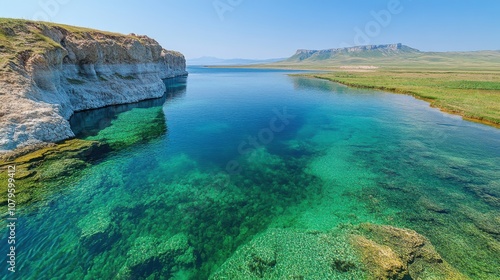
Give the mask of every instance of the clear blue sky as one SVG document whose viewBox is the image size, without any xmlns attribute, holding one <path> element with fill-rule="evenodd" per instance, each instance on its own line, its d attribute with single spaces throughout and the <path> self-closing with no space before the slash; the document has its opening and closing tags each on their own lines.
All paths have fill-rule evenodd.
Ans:
<svg viewBox="0 0 500 280">
<path fill-rule="evenodd" d="M 265 58 L 288 57 L 298 49 L 322 49 L 353 45 L 357 43 L 380 44 L 399 42 L 424 51 L 493 50 L 500 50 L 500 1 L 492 0 L 475 1 L 453 0 L 255 0 L 144 0 L 138 1 L 120 0 L 0 0 L 0 17 L 7 17 L 31 19 L 45 19 L 50 21 L 123 33 L 145 34 L 156 39 L 166 48 L 180 51 L 190 58 L 213 56 L 224 58 Z M 375 13 L 380 15 L 378 22 Z"/>
</svg>

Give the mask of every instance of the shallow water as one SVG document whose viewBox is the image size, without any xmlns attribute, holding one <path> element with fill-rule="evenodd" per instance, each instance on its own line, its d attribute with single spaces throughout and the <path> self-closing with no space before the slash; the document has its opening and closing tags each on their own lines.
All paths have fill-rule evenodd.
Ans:
<svg viewBox="0 0 500 280">
<path fill-rule="evenodd" d="M 204 279 L 213 274 L 236 249 L 267 229 L 276 227 L 326 231 L 339 226 L 367 222 L 410 228 L 428 237 L 445 260 L 473 279 L 500 279 L 500 168 L 500 130 L 479 124 L 464 121 L 459 117 L 443 113 L 410 96 L 350 88 L 325 81 L 285 75 L 291 71 L 191 68 L 189 78 L 169 80 L 167 95 L 161 99 L 79 113 L 72 118 L 72 125 L 79 138 L 109 142 L 114 149 L 112 153 L 86 170 L 78 182 L 61 179 L 64 191 L 53 195 L 43 204 L 23 209 L 18 224 L 18 268 L 15 279 L 112 279 L 117 276 L 138 279 L 161 274 L 176 279 Z M 169 257 L 160 264 L 154 254 Z M 8 252 L 4 241 L 0 246 L 0 252 Z"/>
</svg>

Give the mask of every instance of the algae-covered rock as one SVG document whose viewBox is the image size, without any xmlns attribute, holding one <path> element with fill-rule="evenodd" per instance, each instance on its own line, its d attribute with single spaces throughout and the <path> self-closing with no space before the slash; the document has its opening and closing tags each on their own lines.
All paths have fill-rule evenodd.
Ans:
<svg viewBox="0 0 500 280">
<path fill-rule="evenodd" d="M 443 214 L 451 212 L 450 211 L 450 210 L 446 208 L 441 204 L 439 204 L 433 201 L 426 197 L 421 197 L 417 202 L 418 204 L 427 210 L 430 211 Z"/>
<path fill-rule="evenodd" d="M 379 244 L 362 236 L 356 235 L 352 239 L 353 245 L 361 252 L 362 260 L 368 270 L 370 275 L 375 279 L 403 279 L 408 275 L 407 266 L 393 250 L 388 246 Z"/>
<path fill-rule="evenodd" d="M 494 207 L 496 207 L 500 208 L 500 182 L 498 181 L 494 181 L 489 184 L 485 185 L 476 185 L 470 184 L 466 186 L 466 190 L 470 191 L 476 195 L 486 203 Z"/>
<path fill-rule="evenodd" d="M 361 236 L 354 235 L 351 241 L 362 257 L 370 275 L 374 279 L 467 279 L 467 278 L 441 258 L 439 254 L 429 240 L 425 237 L 412 230 L 393 227 L 385 225 L 362 224 L 359 229 Z M 379 255 L 378 259 L 372 255 Z M 395 265 L 400 262 L 402 266 Z M 391 257 L 381 257 L 383 255 Z"/>
<path fill-rule="evenodd" d="M 109 249 L 114 243 L 118 241 L 121 236 L 118 228 L 112 222 L 110 210 L 108 207 L 104 206 L 93 211 L 78 222 L 78 226 L 81 230 L 80 241 L 81 244 L 90 251 L 97 253 L 102 252 Z"/>
<path fill-rule="evenodd" d="M 126 263 L 119 272 L 117 276 L 118 279 L 169 279 L 170 276 L 182 269 L 190 268 L 194 265 L 195 261 L 193 252 L 193 248 L 189 245 L 187 236 L 183 234 L 177 234 L 163 241 L 152 236 L 142 236 L 136 239 L 132 248 L 128 251 Z"/>
<path fill-rule="evenodd" d="M 9 166 L 15 166 L 15 196 L 17 205 L 31 201 L 38 201 L 45 195 L 58 188 L 63 187 L 61 182 L 67 182 L 78 177 L 83 169 L 85 169 L 92 161 L 100 158 L 109 151 L 109 146 L 98 142 L 73 139 L 56 144 L 48 145 L 32 151 L 22 151 L 15 154 L 10 154 L 4 155 L 0 164 L 0 180 L 6 182 L 8 174 L 7 170 Z M 0 205 L 5 205 L 7 202 L 6 188 L 0 189 Z"/>
<path fill-rule="evenodd" d="M 462 206 L 461 209 L 461 213 L 471 220 L 472 222 L 478 229 L 499 241 L 500 241 L 500 215 L 498 211 L 492 211 L 484 213 L 478 211 L 470 207 Z"/>
<path fill-rule="evenodd" d="M 360 268 L 361 264 L 356 260 L 354 252 L 343 238 L 343 234 L 328 233 L 324 232 L 293 229 L 270 229 L 238 249 L 211 277 L 211 279 L 363 279 L 363 273 Z"/>
<path fill-rule="evenodd" d="M 64 176 L 70 176 L 77 170 L 82 170 L 88 166 L 88 165 L 85 161 L 73 158 L 65 159 L 55 160 L 45 164 L 45 168 L 37 172 L 38 180 L 55 180 L 60 179 Z"/>
<path fill-rule="evenodd" d="M 112 121 L 110 126 L 100 131 L 97 135 L 88 137 L 87 136 L 86 140 L 98 141 L 107 143 L 114 149 L 122 149 L 137 143 L 149 141 L 164 135 L 167 130 L 165 116 L 163 112 L 163 108 L 161 107 L 143 108 L 135 108 L 129 111 L 119 114 L 117 118 Z"/>
</svg>

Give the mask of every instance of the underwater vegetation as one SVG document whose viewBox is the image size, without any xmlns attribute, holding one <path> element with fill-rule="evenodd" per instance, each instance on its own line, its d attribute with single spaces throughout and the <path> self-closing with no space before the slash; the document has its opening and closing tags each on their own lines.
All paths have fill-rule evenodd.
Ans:
<svg viewBox="0 0 500 280">
<path fill-rule="evenodd" d="M 409 96 L 349 88 L 326 81 L 286 76 L 279 72 L 198 69 L 190 77 L 189 91 L 182 81 L 173 81 L 163 100 L 85 112 L 75 116 L 74 123 L 79 138 L 6 159 L 2 166 L 15 162 L 18 168 L 19 198 L 22 203 L 19 221 L 24 227 L 19 237 L 26 249 L 19 250 L 19 276 L 25 279 L 42 279 L 46 275 L 69 279 L 500 279 L 500 214 L 499 132 L 495 129 L 448 116 Z M 238 146 L 269 126 L 273 108 L 285 108 L 296 117 L 267 143 L 260 142 L 248 153 L 238 153 Z M 234 161 L 239 163 L 239 172 L 227 173 L 227 164 Z"/>
</svg>

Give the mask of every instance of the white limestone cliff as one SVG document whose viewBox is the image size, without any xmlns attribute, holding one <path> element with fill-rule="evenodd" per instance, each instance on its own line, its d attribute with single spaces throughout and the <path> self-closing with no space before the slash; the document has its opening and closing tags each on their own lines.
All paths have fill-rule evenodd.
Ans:
<svg viewBox="0 0 500 280">
<path fill-rule="evenodd" d="M 154 40 L 146 36 L 124 35 L 53 24 L 27 21 L 16 21 L 15 24 L 0 26 L 0 34 L 9 40 L 0 42 L 0 58 L 4 58 L 4 65 L 0 65 L 0 150 L 4 151 L 42 142 L 55 142 L 73 137 L 68 120 L 75 111 L 97 108 L 117 104 L 129 103 L 162 96 L 166 90 L 163 79 L 187 74 L 184 56 L 177 52 L 165 50 Z M 31 37 L 41 41 L 33 43 Z M 22 43 L 32 45 L 23 47 Z"/>
</svg>

